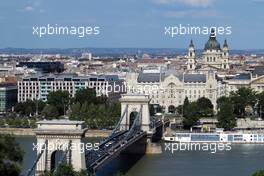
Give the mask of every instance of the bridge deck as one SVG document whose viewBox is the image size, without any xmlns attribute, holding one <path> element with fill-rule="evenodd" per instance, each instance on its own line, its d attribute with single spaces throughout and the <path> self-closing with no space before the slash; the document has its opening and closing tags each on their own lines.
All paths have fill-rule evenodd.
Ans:
<svg viewBox="0 0 264 176">
<path fill-rule="evenodd" d="M 127 136 L 128 131 L 125 131 L 120 134 L 107 140 L 108 141 L 104 142 L 100 145 L 99 146 L 99 150 L 96 150 L 90 151 L 86 153 L 86 165 L 88 170 L 95 172 L 97 169 L 108 161 L 114 158 L 127 148 L 132 144 L 141 139 L 144 137 L 146 137 L 147 133 L 142 131 L 139 131 L 132 135 L 128 138 L 126 138 Z"/>
</svg>

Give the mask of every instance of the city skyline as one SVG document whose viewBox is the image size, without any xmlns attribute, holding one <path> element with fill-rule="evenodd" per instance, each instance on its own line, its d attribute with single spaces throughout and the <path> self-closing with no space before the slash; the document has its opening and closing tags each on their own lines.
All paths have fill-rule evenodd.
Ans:
<svg viewBox="0 0 264 176">
<path fill-rule="evenodd" d="M 187 35 L 177 36 L 173 38 L 164 35 L 164 27 L 169 26 L 178 26 L 181 24 L 187 26 L 227 26 L 232 26 L 232 35 L 217 35 L 218 41 L 222 44 L 226 38 L 231 49 L 263 49 L 262 42 L 263 38 L 262 31 L 264 24 L 259 22 L 264 20 L 264 15 L 261 11 L 264 5 L 264 0 L 243 0 L 238 4 L 232 1 L 200 0 L 155 0 L 139 1 L 129 0 L 125 1 L 117 0 L 113 0 L 105 2 L 101 1 L 85 1 L 83 0 L 78 3 L 66 2 L 60 0 L 55 2 L 51 1 L 34 0 L 26 1 L 18 1 L 2 2 L 0 14 L 0 23 L 2 27 L 0 38 L 0 48 L 12 47 L 17 48 L 81 48 L 85 47 L 104 48 L 186 48 L 192 38 L 196 49 L 203 49 L 205 43 L 208 39 L 208 35 Z M 100 26 L 100 34 L 96 36 L 90 36 L 81 38 L 76 36 L 45 36 L 41 38 L 36 36 L 32 35 L 32 26 L 45 26 L 48 24 L 66 26 Z"/>
</svg>

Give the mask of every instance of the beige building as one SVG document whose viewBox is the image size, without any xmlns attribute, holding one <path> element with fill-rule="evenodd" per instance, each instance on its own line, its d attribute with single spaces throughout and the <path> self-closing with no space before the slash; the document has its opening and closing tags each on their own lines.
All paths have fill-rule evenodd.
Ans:
<svg viewBox="0 0 264 176">
<path fill-rule="evenodd" d="M 239 88 L 246 87 L 251 88 L 256 91 L 259 92 L 260 92 L 264 91 L 264 75 L 257 77 L 252 77 L 252 74 L 250 73 L 243 73 L 239 74 L 233 78 L 229 80 L 228 80 L 223 81 L 226 83 L 226 91 L 228 96 L 232 91 L 234 92 L 238 90 Z"/>
<path fill-rule="evenodd" d="M 222 50 L 220 44 L 216 39 L 216 38 L 214 30 L 212 29 L 209 39 L 205 45 L 203 55 L 203 65 L 208 65 L 214 67 L 218 69 L 222 69 L 226 70 L 229 69 L 229 50 L 228 45 L 226 39 L 223 45 L 223 49 Z"/>
<path fill-rule="evenodd" d="M 171 70 L 164 71 L 154 70 L 151 71 L 147 70 L 140 73 L 128 73 L 126 79 L 128 89 L 127 89 L 129 93 L 138 93 L 147 94 L 151 97 L 150 103 L 162 106 L 165 110 L 165 112 L 170 112 L 174 111 L 176 107 L 183 104 L 185 97 L 188 97 L 189 101 L 195 101 L 199 98 L 204 97 L 209 98 L 216 108 L 216 99 L 224 95 L 225 95 L 225 85 L 220 81 L 216 79 L 215 73 L 211 72 L 207 74 L 201 73 L 177 73 Z"/>
<path fill-rule="evenodd" d="M 214 29 L 212 29 L 210 36 L 208 40 L 205 44 L 202 56 L 203 61 L 202 62 L 202 66 L 201 70 L 203 70 L 208 67 L 215 68 L 213 69 L 220 70 L 227 70 L 230 68 L 229 65 L 229 48 L 227 42 L 227 40 L 224 41 L 223 48 L 221 48 L 220 44 L 217 40 L 216 38 Z M 197 65 L 193 41 L 191 40 L 188 51 L 187 60 L 188 58 L 187 65 L 187 70 L 195 70 Z"/>
</svg>

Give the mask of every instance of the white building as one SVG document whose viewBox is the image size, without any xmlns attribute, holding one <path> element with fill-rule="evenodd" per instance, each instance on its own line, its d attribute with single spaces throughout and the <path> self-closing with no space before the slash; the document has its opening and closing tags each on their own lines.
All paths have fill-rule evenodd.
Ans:
<svg viewBox="0 0 264 176">
<path fill-rule="evenodd" d="M 166 71 L 155 72 L 143 71 L 140 73 L 128 73 L 126 79 L 129 94 L 130 93 L 136 92 L 149 95 L 151 99 L 150 103 L 159 105 L 163 107 L 166 112 L 170 112 L 178 106 L 183 104 L 185 97 L 188 97 L 189 101 L 195 101 L 199 98 L 204 97 L 209 98 L 216 109 L 216 100 L 220 97 L 225 95 L 225 85 L 221 81 L 216 79 L 215 73 L 211 72 L 207 74 L 201 73 L 177 73 L 174 71 L 168 70 Z"/>
<path fill-rule="evenodd" d="M 228 80 L 224 80 L 224 81 L 226 84 L 226 91 L 228 96 L 231 93 L 229 92 L 234 92 L 238 90 L 240 88 L 244 87 L 251 88 L 256 91 L 259 92 L 260 92 L 264 91 L 264 75 L 257 77 L 253 77 L 251 73 L 243 73 L 239 74 L 233 78 Z"/>
<path fill-rule="evenodd" d="M 18 102 L 23 102 L 29 99 L 32 100 L 40 100 L 47 101 L 47 97 L 50 92 L 55 91 L 61 90 L 69 92 L 71 97 L 75 97 L 74 96 L 77 90 L 85 88 L 93 88 L 96 90 L 97 96 L 104 95 L 108 96 L 113 92 L 109 88 L 113 83 L 118 84 L 119 80 L 117 75 L 113 75 L 91 76 L 79 76 L 75 74 L 60 74 L 56 75 L 36 76 L 26 77 L 18 81 Z"/>
</svg>

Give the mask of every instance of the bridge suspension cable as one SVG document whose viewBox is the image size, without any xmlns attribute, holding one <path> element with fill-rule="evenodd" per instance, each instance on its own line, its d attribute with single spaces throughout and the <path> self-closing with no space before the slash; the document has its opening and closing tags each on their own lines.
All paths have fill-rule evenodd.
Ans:
<svg viewBox="0 0 264 176">
<path fill-rule="evenodd" d="M 33 171 L 34 171 L 35 168 L 39 160 L 44 152 L 47 148 L 48 141 L 46 140 L 44 144 L 43 144 L 41 148 L 41 152 L 37 155 L 37 157 L 32 166 L 31 169 L 29 169 L 26 175 L 27 176 L 31 176 Z"/>
<path fill-rule="evenodd" d="M 134 132 L 137 132 L 141 130 L 142 113 L 142 111 L 143 107 L 141 104 L 140 110 L 135 119 L 133 122 L 132 126 L 131 127 L 126 135 L 125 139 L 131 138 L 130 137 L 134 134 L 136 133 Z"/>
</svg>

